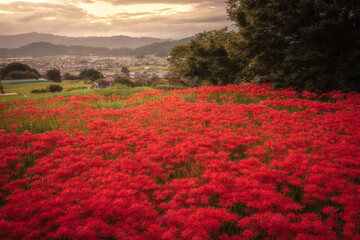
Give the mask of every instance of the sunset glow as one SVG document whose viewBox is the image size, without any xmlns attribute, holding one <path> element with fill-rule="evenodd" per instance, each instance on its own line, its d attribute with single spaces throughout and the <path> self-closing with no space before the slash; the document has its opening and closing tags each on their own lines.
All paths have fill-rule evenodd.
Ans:
<svg viewBox="0 0 360 240">
<path fill-rule="evenodd" d="M 174 14 L 182 12 L 188 12 L 192 9 L 191 5 L 166 4 L 140 4 L 124 5 L 120 5 L 116 6 L 108 3 L 102 2 L 97 2 L 92 4 L 80 3 L 79 6 L 84 9 L 90 14 L 97 16 L 103 17 L 117 14 L 126 13 L 130 13 L 134 14 L 139 13 L 149 13 L 151 16 L 152 14 L 167 15 Z"/>
<path fill-rule="evenodd" d="M 140 37 L 182 38 L 191 36 L 197 33 L 216 28 L 220 28 L 232 25 L 227 16 L 225 3 L 223 1 L 213 0 L 178 1 L 158 0 L 80 0 L 76 1 L 70 0 L 0 0 L 0 31 L 4 34 L 15 34 L 31 32 L 49 33 L 68 36 L 103 36 L 126 35 Z"/>
<path fill-rule="evenodd" d="M 12 3 L 16 2 L 21 3 L 25 2 L 26 3 L 53 3 L 60 2 L 62 1 L 53 0 L 55 1 L 47 0 L 2 0 L 1 3 Z"/>
</svg>

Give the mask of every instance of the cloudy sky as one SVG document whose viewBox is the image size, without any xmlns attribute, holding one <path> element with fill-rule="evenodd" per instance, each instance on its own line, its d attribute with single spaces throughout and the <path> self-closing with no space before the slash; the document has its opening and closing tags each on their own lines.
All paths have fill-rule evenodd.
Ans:
<svg viewBox="0 0 360 240">
<path fill-rule="evenodd" d="M 143 36 L 165 38 L 172 38 L 176 39 L 191 36 L 196 33 L 207 30 L 216 29 L 233 25 L 228 19 L 225 0 L 112 0 L 0 0 L 0 35 L 8 35 L 31 32 L 49 33 L 53 34 L 69 36 L 102 36 L 125 35 L 139 37 Z"/>
</svg>

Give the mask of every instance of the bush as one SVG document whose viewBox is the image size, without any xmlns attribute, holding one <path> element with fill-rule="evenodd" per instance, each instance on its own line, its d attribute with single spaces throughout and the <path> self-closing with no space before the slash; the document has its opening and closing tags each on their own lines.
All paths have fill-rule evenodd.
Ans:
<svg viewBox="0 0 360 240">
<path fill-rule="evenodd" d="M 147 81 L 144 79 L 136 79 L 135 78 L 134 83 L 135 81 L 134 86 L 139 87 L 144 86 L 148 86 Z"/>
<path fill-rule="evenodd" d="M 27 71 L 11 71 L 13 72 L 9 72 L 6 76 L 6 79 L 38 79 L 39 77 L 38 75 L 33 72 Z"/>
<path fill-rule="evenodd" d="M 50 91 L 47 89 L 34 89 L 30 91 L 32 92 L 30 93 L 36 93 L 34 94 L 41 93 L 47 93 Z"/>
<path fill-rule="evenodd" d="M 89 80 L 93 81 L 100 78 L 104 78 L 103 77 L 102 73 L 94 69 L 85 69 L 83 70 L 82 70 L 78 77 L 80 79 Z"/>
<path fill-rule="evenodd" d="M 32 91 L 31 89 L 31 93 L 39 93 L 41 91 L 37 89 L 33 89 Z"/>
<path fill-rule="evenodd" d="M 80 78 L 78 76 L 70 74 L 71 73 L 65 73 L 65 75 L 63 77 L 64 80 L 77 80 Z"/>
<path fill-rule="evenodd" d="M 156 76 L 153 76 L 150 80 L 149 78 L 148 85 L 148 86 L 153 87 L 157 86 L 158 85 L 164 85 L 168 83 L 167 81 Z"/>
<path fill-rule="evenodd" d="M 130 87 L 134 87 L 135 85 L 135 84 L 130 78 L 126 77 L 123 77 L 119 76 L 115 78 L 114 83 L 116 84 L 120 84 L 125 85 Z"/>
<path fill-rule="evenodd" d="M 185 89 L 189 88 L 185 86 L 173 85 L 156 85 L 156 87 L 155 88 L 159 90 L 163 90 L 167 91 L 177 89 L 183 90 L 181 89 Z"/>
<path fill-rule="evenodd" d="M 50 91 L 47 89 L 41 89 L 40 88 L 39 93 L 48 93 Z"/>
<path fill-rule="evenodd" d="M 50 85 L 48 88 L 50 92 L 61 92 L 63 89 L 64 88 L 59 85 Z"/>
</svg>

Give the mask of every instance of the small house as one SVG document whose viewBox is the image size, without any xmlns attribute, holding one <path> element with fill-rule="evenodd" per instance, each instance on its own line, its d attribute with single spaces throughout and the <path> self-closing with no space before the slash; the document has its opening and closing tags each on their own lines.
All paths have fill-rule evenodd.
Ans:
<svg viewBox="0 0 360 240">
<path fill-rule="evenodd" d="M 103 88 L 110 87 L 112 84 L 114 80 L 114 78 L 100 78 L 102 79 L 98 79 L 94 81 L 94 87 L 99 88 Z"/>
</svg>

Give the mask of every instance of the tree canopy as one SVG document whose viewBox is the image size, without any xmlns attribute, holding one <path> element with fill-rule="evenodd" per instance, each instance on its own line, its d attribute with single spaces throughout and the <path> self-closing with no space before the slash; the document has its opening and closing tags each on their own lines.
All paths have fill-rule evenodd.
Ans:
<svg viewBox="0 0 360 240">
<path fill-rule="evenodd" d="M 100 78 L 104 78 L 103 77 L 102 73 L 94 69 L 89 68 L 91 69 L 86 69 L 82 70 L 80 74 L 79 75 L 79 79 L 90 80 L 94 81 L 95 80 Z"/>
<path fill-rule="evenodd" d="M 67 72 L 68 73 L 66 73 L 63 75 L 63 79 L 68 80 L 77 80 L 79 77 L 75 75 L 73 75 Z"/>
<path fill-rule="evenodd" d="M 37 79 L 41 76 L 37 70 L 30 67 L 28 65 L 17 62 L 12 62 L 14 63 L 10 63 L 1 69 L 0 70 L 0 78 L 1 80 L 6 79 Z"/>
<path fill-rule="evenodd" d="M 356 0 L 339 1 L 331 0 L 319 0 L 315 1 L 303 0 L 227 0 L 227 10 L 231 19 L 236 23 L 239 29 L 240 43 L 238 47 L 250 61 L 243 71 L 258 76 L 262 82 L 272 82 L 275 86 L 282 87 L 296 86 L 302 90 L 331 90 L 336 89 L 348 91 L 360 91 L 360 1 Z"/>
<path fill-rule="evenodd" d="M 61 82 L 62 80 L 62 79 L 61 75 L 60 70 L 56 69 L 51 69 L 53 70 L 48 70 L 47 73 L 47 79 L 51 81 L 57 82 Z"/>
<path fill-rule="evenodd" d="M 121 72 L 125 74 L 127 76 L 129 76 L 130 71 L 129 70 L 127 67 L 122 67 Z"/>
<path fill-rule="evenodd" d="M 171 72 L 176 75 L 180 76 L 180 80 L 183 84 L 191 86 L 198 86 L 207 82 L 212 85 L 226 85 L 235 82 L 244 64 L 244 59 L 241 55 L 233 54 L 237 51 L 233 50 L 234 42 L 237 38 L 235 32 L 228 32 L 226 28 L 218 30 L 214 30 L 197 34 L 195 38 L 185 45 L 181 45 L 173 48 L 168 59 L 171 66 Z"/>
</svg>

